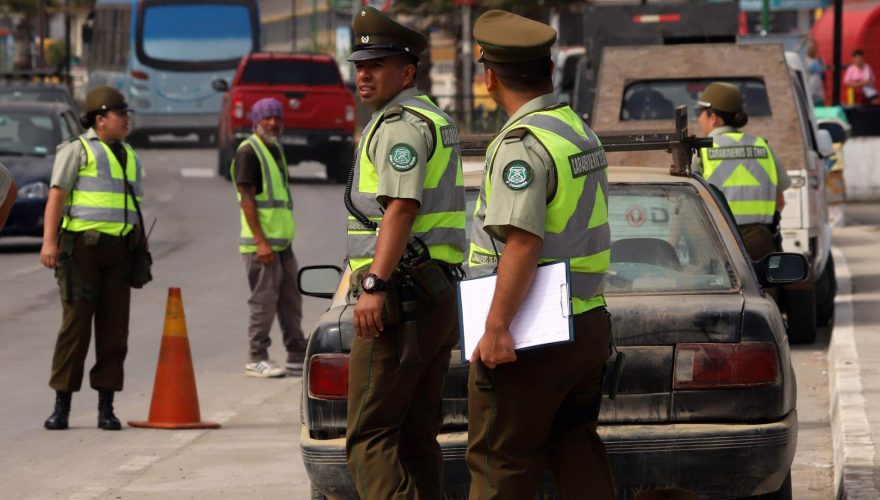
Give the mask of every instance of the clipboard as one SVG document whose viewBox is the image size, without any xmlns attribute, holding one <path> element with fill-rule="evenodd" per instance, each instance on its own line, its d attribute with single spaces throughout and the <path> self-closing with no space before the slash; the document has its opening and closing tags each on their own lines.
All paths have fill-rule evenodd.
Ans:
<svg viewBox="0 0 880 500">
<path fill-rule="evenodd" d="M 533 282 L 510 328 L 518 351 L 540 348 L 540 347 L 573 341 L 573 321 L 571 299 L 571 281 L 570 264 L 568 260 L 538 265 Z M 471 355 L 485 330 L 485 322 L 494 296 L 497 274 L 492 274 L 458 282 L 458 309 L 460 332 L 460 348 L 463 363 L 468 363 Z"/>
</svg>

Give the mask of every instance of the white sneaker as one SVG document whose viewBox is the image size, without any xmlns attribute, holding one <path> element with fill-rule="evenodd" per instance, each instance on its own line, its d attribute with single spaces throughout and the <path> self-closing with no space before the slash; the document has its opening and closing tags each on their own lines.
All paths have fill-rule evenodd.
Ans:
<svg viewBox="0 0 880 500">
<path fill-rule="evenodd" d="M 247 363 L 245 369 L 245 375 L 248 376 L 262 378 L 279 378 L 285 376 L 285 369 L 277 366 L 272 362 L 267 360 L 257 362 Z"/>
</svg>

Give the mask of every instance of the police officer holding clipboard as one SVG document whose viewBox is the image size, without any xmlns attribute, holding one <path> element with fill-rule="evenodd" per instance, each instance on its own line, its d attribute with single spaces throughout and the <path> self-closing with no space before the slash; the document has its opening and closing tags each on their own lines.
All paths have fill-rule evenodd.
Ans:
<svg viewBox="0 0 880 500">
<path fill-rule="evenodd" d="M 609 356 L 610 324 L 602 293 L 604 276 L 610 262 L 610 232 L 607 219 L 607 162 L 599 140 L 574 111 L 553 93 L 550 49 L 558 35 L 551 27 L 504 11 L 492 10 L 479 17 L 472 31 L 481 48 L 489 95 L 511 116 L 486 152 L 486 170 L 474 218 L 469 261 L 471 275 L 489 274 L 497 266 L 497 282 L 484 333 L 472 356 L 469 383 L 469 440 L 466 460 L 471 476 L 470 499 L 534 499 L 549 464 L 560 498 L 614 498 L 614 485 L 604 447 L 597 433 L 603 366 Z M 510 326 L 532 284 L 538 263 L 570 261 L 574 341 L 515 353 Z M 492 370 L 488 381 L 479 380 L 480 364 Z"/>
</svg>

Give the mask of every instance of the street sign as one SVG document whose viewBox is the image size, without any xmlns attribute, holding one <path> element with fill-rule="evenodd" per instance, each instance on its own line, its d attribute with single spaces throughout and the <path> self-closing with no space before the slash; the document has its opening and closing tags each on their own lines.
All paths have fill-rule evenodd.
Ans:
<svg viewBox="0 0 880 500">
<path fill-rule="evenodd" d="M 769 0 L 769 11 L 797 10 L 823 8 L 831 4 L 826 0 Z M 740 7 L 742 11 L 749 12 L 761 12 L 763 7 L 763 0 L 740 0 Z"/>
<path fill-rule="evenodd" d="M 353 2 L 355 0 L 332 0 L 332 8 L 338 10 L 351 11 Z"/>
<path fill-rule="evenodd" d="M 393 0 L 362 0 L 363 5 L 372 7 L 386 14 L 391 8 L 393 4 Z"/>
</svg>

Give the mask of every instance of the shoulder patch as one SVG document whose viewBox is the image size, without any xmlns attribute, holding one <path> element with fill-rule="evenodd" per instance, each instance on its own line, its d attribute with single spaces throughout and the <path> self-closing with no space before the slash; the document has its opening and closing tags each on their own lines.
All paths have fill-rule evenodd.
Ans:
<svg viewBox="0 0 880 500">
<path fill-rule="evenodd" d="M 389 158 L 391 165 L 396 171 L 405 172 L 411 170 L 416 166 L 418 159 L 417 154 L 413 148 L 409 145 L 404 143 L 398 143 L 391 148 Z"/>
<path fill-rule="evenodd" d="M 502 177 L 505 184 L 509 189 L 516 191 L 522 190 L 528 187 L 534 179 L 534 172 L 532 167 L 527 163 L 521 160 L 514 160 L 507 164 L 502 173 Z"/>
</svg>

